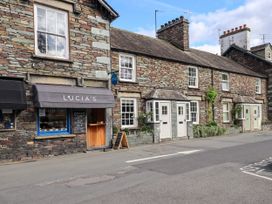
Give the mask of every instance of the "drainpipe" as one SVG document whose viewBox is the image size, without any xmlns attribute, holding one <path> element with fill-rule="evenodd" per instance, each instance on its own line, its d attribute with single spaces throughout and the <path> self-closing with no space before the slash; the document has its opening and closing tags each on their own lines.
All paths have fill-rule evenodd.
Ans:
<svg viewBox="0 0 272 204">
<path fill-rule="evenodd" d="M 213 88 L 214 86 L 214 71 L 215 70 L 211 69 L 211 84 Z M 212 118 L 214 122 L 215 120 L 215 110 L 214 112 L 215 108 L 213 103 L 212 105 Z"/>
</svg>

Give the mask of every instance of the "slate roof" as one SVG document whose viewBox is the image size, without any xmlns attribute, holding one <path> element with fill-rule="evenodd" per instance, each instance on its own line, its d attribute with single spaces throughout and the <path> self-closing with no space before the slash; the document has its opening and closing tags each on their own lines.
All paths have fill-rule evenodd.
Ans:
<svg viewBox="0 0 272 204">
<path fill-rule="evenodd" d="M 111 28 L 111 49 L 130 53 L 144 55 L 148 56 L 182 63 L 190 65 L 200 66 L 208 68 L 211 68 L 228 72 L 243 74 L 251 76 L 266 78 L 266 76 L 262 74 L 254 72 L 251 69 L 241 65 L 228 58 L 202 51 L 190 48 L 188 51 L 181 50 L 167 42 L 159 39 L 146 36 L 115 28 Z"/>
<path fill-rule="evenodd" d="M 253 104 L 257 104 L 261 102 L 256 101 L 253 97 L 245 96 L 239 96 L 241 95 L 238 96 L 233 99 L 234 103 L 242 103 Z"/>
<path fill-rule="evenodd" d="M 272 45 L 270 43 L 266 43 L 264 44 L 253 47 L 251 47 L 251 51 L 254 51 L 252 52 L 260 50 L 265 49 L 265 47 L 270 46 Z"/>
<path fill-rule="evenodd" d="M 185 101 L 189 101 L 187 97 L 178 91 L 174 90 L 162 89 L 155 89 L 153 90 L 144 98 L 149 99 L 166 100 Z"/>
</svg>

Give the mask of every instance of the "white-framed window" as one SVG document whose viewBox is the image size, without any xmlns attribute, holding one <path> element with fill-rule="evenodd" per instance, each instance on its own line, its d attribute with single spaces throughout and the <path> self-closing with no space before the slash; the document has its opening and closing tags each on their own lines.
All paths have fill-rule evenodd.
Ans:
<svg viewBox="0 0 272 204">
<path fill-rule="evenodd" d="M 191 88 L 198 88 L 198 68 L 194 67 L 188 67 L 188 87 Z"/>
<path fill-rule="evenodd" d="M 148 122 L 153 123 L 153 122 L 156 123 L 160 122 L 159 119 L 160 121 L 159 112 L 159 102 L 157 101 L 147 101 L 146 104 L 146 112 L 149 113 L 150 113 L 150 117 L 148 118 Z"/>
<path fill-rule="evenodd" d="M 136 68 L 135 57 L 133 55 L 121 54 L 119 56 L 119 75 L 120 81 L 133 82 L 137 81 L 136 80 Z"/>
<path fill-rule="evenodd" d="M 236 113 L 236 118 L 240 120 L 245 119 L 244 112 L 244 105 L 240 104 L 237 104 L 236 107 L 239 111 Z"/>
<path fill-rule="evenodd" d="M 48 7 L 37 4 L 34 5 L 35 10 L 34 14 L 35 22 L 35 54 L 39 56 L 58 58 L 67 59 L 69 58 L 69 48 L 68 25 L 68 12 L 61 10 Z"/>
<path fill-rule="evenodd" d="M 229 74 L 227 73 L 223 73 L 221 74 L 221 78 L 222 90 L 225 91 L 229 91 L 229 86 L 230 88 L 229 81 Z"/>
<path fill-rule="evenodd" d="M 150 101 L 146 102 L 146 113 L 150 114 L 148 118 L 148 122 L 153 122 L 154 120 L 154 112 L 153 103 L 154 105 L 153 101 Z"/>
<path fill-rule="evenodd" d="M 262 79 L 258 78 L 256 80 L 256 87 L 255 85 L 256 89 L 256 93 L 258 94 L 261 94 L 261 80 Z"/>
<path fill-rule="evenodd" d="M 224 103 L 222 104 L 223 108 L 223 123 L 227 123 L 230 122 L 230 103 Z"/>
<path fill-rule="evenodd" d="M 137 126 L 137 100 L 134 98 L 122 98 L 120 99 L 121 103 L 121 127 L 124 128 L 136 128 Z"/>
<path fill-rule="evenodd" d="M 191 101 L 190 103 L 191 119 L 192 123 L 195 124 L 199 124 L 199 102 L 197 101 Z"/>
<path fill-rule="evenodd" d="M 187 121 L 191 121 L 190 107 L 190 103 L 186 103 L 186 119 Z"/>
</svg>

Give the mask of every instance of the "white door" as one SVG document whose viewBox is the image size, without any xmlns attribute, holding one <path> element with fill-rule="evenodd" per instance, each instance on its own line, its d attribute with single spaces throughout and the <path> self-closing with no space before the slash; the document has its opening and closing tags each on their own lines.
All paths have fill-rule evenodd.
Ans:
<svg viewBox="0 0 272 204">
<path fill-rule="evenodd" d="M 160 102 L 160 139 L 167 139 L 172 138 L 171 131 L 171 117 L 170 102 Z"/>
<path fill-rule="evenodd" d="M 187 135 L 187 129 L 186 112 L 186 104 L 182 103 L 178 103 L 177 106 L 177 137 L 186 137 Z"/>
</svg>

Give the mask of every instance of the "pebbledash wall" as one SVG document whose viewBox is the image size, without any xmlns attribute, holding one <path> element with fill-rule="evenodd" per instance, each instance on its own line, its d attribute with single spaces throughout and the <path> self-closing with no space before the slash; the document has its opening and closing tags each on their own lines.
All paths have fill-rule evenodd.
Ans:
<svg viewBox="0 0 272 204">
<path fill-rule="evenodd" d="M 136 65 L 136 82 L 121 82 L 117 85 L 111 87 L 116 98 L 116 105 L 113 110 L 114 124 L 117 128 L 121 129 L 120 98 L 137 98 L 137 115 L 139 115 L 146 112 L 146 102 L 145 98 L 152 90 L 159 88 L 177 90 L 185 94 L 190 99 L 199 101 L 199 124 L 203 124 L 207 123 L 207 109 L 208 105 L 205 98 L 207 91 L 212 84 L 218 92 L 217 99 L 215 105 L 215 121 L 223 127 L 230 128 L 233 124 L 233 119 L 231 119 L 229 123 L 223 123 L 223 111 L 222 102 L 227 99 L 230 99 L 231 103 L 238 96 L 249 96 L 261 101 L 262 101 L 262 121 L 267 121 L 267 102 L 266 93 L 267 81 L 265 78 L 261 80 L 261 94 L 256 94 L 255 89 L 256 81 L 256 77 L 233 73 L 229 73 L 230 81 L 230 90 L 225 92 L 221 88 L 221 74 L 226 72 L 224 71 L 216 70 L 200 67 L 198 65 L 199 81 L 198 89 L 188 88 L 188 69 L 189 65 L 159 59 L 138 54 L 131 54 L 135 57 Z M 133 145 L 144 143 L 152 143 L 153 141 L 152 135 L 146 135 L 140 132 L 138 127 L 129 129 L 130 134 L 129 139 Z M 119 55 L 125 53 L 112 50 L 112 71 L 119 71 Z"/>
<path fill-rule="evenodd" d="M 86 134 L 74 134 L 73 137 L 57 137 L 50 139 L 46 138 L 42 139 L 37 139 L 37 109 L 34 107 L 32 99 L 32 87 L 35 83 L 74 86 L 96 87 L 111 88 L 107 78 L 102 74 L 110 72 L 110 39 L 109 31 L 110 23 L 118 14 L 114 15 L 98 1 L 81 0 L 77 1 L 60 1 L 52 0 L 48 1 L 36 0 L 23 1 L 17 0 L 2 0 L 0 3 L 0 50 L 1 54 L 0 63 L 0 79 L 19 79 L 24 81 L 27 99 L 27 110 L 16 111 L 16 130 L 0 132 L 0 160 L 20 160 L 29 157 L 35 158 L 50 155 L 57 155 L 76 152 L 82 152 L 86 150 Z M 68 12 L 69 59 L 62 59 L 39 57 L 35 55 L 34 10 L 34 4 L 40 5 Z M 108 107 L 106 116 L 108 145 L 111 138 L 111 109 Z"/>
</svg>

